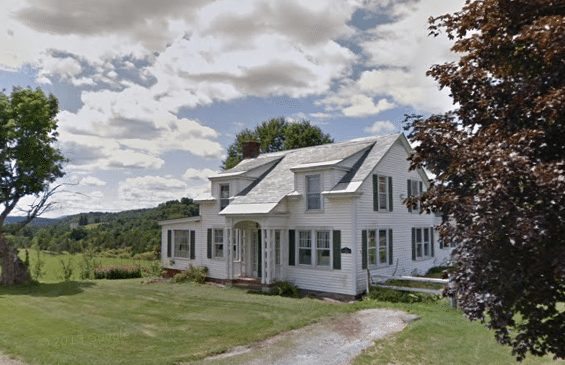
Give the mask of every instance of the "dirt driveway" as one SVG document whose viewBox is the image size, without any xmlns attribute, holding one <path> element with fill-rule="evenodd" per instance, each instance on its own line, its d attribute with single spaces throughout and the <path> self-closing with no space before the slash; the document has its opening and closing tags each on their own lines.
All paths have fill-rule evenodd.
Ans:
<svg viewBox="0 0 565 365">
<path fill-rule="evenodd" d="M 11 358 L 7 356 L 0 353 L 0 365 L 23 365 L 25 364 L 17 360 Z"/>
<path fill-rule="evenodd" d="M 294 365 L 302 364 L 317 365 L 339 365 L 348 364 L 365 349 L 371 346 L 375 340 L 399 332 L 410 322 L 419 317 L 400 311 L 381 309 L 368 309 L 324 321 L 295 330 L 289 331 L 247 347 L 237 347 L 226 353 L 197 362 L 194 364 L 207 364 Z"/>
</svg>

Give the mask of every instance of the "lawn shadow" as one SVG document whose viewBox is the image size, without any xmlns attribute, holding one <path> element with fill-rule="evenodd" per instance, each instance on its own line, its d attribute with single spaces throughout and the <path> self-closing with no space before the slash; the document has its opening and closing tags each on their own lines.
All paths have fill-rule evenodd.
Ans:
<svg viewBox="0 0 565 365">
<path fill-rule="evenodd" d="M 0 297 L 11 295 L 25 295 L 39 297 L 57 297 L 74 295 L 82 293 L 87 288 L 97 285 L 95 282 L 87 281 L 67 281 L 69 282 L 45 283 L 37 283 L 26 285 L 21 285 L 8 287 L 4 286 L 0 286 Z"/>
</svg>

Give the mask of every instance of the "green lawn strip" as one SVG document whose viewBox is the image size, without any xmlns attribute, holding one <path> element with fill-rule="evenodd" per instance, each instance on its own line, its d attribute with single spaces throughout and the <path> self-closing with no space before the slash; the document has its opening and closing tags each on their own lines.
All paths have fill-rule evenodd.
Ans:
<svg viewBox="0 0 565 365">
<path fill-rule="evenodd" d="M 355 310 L 354 306 L 328 304 L 314 299 L 294 299 L 248 294 L 238 289 L 220 288 L 209 285 L 175 284 L 164 283 L 147 285 L 138 280 L 102 281 L 89 282 L 47 283 L 32 287 L 22 287 L 14 289 L 0 288 L 0 321 L 3 325 L 3 330 L 0 334 L 0 350 L 34 364 L 171 364 L 181 361 L 194 360 L 225 351 L 235 346 L 251 343 L 290 329 L 297 328 L 332 314 Z"/>
<path fill-rule="evenodd" d="M 416 314 L 422 318 L 407 326 L 403 331 L 391 337 L 376 342 L 372 348 L 368 349 L 355 360 L 354 365 L 377 364 L 432 364 L 436 365 L 495 364 L 500 365 L 517 363 L 509 348 L 496 343 L 493 333 L 478 322 L 471 322 L 464 317 L 460 311 L 451 309 L 445 301 L 433 304 L 403 304 L 383 303 L 367 300 L 366 306 L 389 308 L 395 308 Z M 540 358 L 530 356 L 522 364 L 530 365 L 535 364 L 565 364 L 565 361 L 555 362 L 550 357 Z"/>
</svg>

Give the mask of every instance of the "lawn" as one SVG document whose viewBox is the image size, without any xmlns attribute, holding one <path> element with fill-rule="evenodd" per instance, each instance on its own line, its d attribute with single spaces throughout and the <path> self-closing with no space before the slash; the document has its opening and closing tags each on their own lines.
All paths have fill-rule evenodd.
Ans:
<svg viewBox="0 0 565 365">
<path fill-rule="evenodd" d="M 165 283 L 145 284 L 139 279 L 130 280 L 51 283 L 43 283 L 34 287 L 0 288 L 0 321 L 2 328 L 0 335 L 0 351 L 13 355 L 33 364 L 171 364 L 183 361 L 202 358 L 208 355 L 224 351 L 234 346 L 253 342 L 286 330 L 299 327 L 325 316 L 341 312 L 355 310 L 353 306 L 329 304 L 313 299 L 295 299 L 249 294 L 239 289 L 217 287 L 210 285 L 178 284 Z"/>
</svg>

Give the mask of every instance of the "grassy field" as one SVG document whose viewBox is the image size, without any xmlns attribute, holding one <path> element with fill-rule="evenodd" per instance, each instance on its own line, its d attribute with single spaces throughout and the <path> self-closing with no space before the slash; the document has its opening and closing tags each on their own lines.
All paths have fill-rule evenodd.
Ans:
<svg viewBox="0 0 565 365">
<path fill-rule="evenodd" d="M 67 261 L 70 257 L 73 267 L 73 274 L 72 279 L 76 280 L 80 280 L 80 265 L 82 261 L 82 254 L 63 255 L 40 252 L 41 257 L 44 262 L 44 274 L 39 281 L 44 282 L 57 282 L 61 281 L 62 269 L 60 260 L 64 260 Z M 108 265 L 129 264 L 140 265 L 143 267 L 148 267 L 152 265 L 152 261 L 129 258 L 97 257 L 95 257 L 96 262 L 104 266 Z M 37 259 L 37 251 L 33 250 L 29 250 L 30 267 L 32 271 Z M 25 254 L 23 250 L 20 250 L 19 255 L 23 260 Z"/>
</svg>

